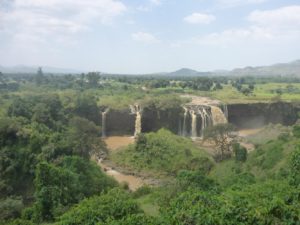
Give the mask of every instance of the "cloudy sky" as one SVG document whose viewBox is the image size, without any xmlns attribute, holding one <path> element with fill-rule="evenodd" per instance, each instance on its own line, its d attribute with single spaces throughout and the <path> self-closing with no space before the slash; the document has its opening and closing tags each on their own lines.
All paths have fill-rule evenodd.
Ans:
<svg viewBox="0 0 300 225">
<path fill-rule="evenodd" d="M 144 0 L 0 0 L 0 65 L 6 66 L 21 65 L 47 66 L 119 73 L 148 73 L 164 71 L 171 71 L 184 67 L 195 69 L 201 71 L 221 69 L 231 69 L 237 67 L 262 65 L 292 61 L 300 58 L 300 0 Z"/>
</svg>

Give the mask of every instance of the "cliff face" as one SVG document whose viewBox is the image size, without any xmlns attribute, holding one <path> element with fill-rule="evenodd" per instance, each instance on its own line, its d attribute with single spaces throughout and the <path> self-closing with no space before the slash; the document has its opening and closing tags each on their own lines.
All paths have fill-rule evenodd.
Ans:
<svg viewBox="0 0 300 225">
<path fill-rule="evenodd" d="M 178 133 L 180 119 L 183 114 L 183 109 L 179 106 L 178 108 L 174 108 L 165 110 L 159 110 L 151 108 L 144 108 L 142 112 L 142 132 L 147 132 L 156 131 L 163 127 L 170 130 L 175 133 Z M 130 109 L 118 111 L 116 110 L 111 110 L 107 113 L 106 118 L 106 136 L 121 135 L 133 135 L 135 130 L 135 121 L 136 115 L 131 113 Z"/>
<path fill-rule="evenodd" d="M 291 125 L 295 123 L 298 117 L 298 112 L 300 112 L 300 107 L 291 103 L 277 102 L 275 103 L 262 103 L 240 104 L 232 104 L 228 105 L 228 121 L 239 128 L 256 128 L 271 123 L 275 124 L 278 123 L 285 125 Z M 170 108 L 163 110 L 159 110 L 155 108 L 144 108 L 142 114 L 142 132 L 147 132 L 156 131 L 163 127 L 172 131 L 173 133 L 178 134 L 182 127 L 184 110 L 181 106 L 174 108 Z M 117 135 L 133 135 L 135 128 L 135 121 L 136 115 L 131 113 L 129 109 L 120 111 L 115 110 L 111 110 L 107 113 L 106 120 L 106 133 L 108 136 Z M 186 122 L 187 130 L 191 130 L 191 119 L 188 115 Z M 199 119 L 196 127 L 200 127 Z"/>
<path fill-rule="evenodd" d="M 118 110 L 110 110 L 106 117 L 106 133 L 108 136 L 119 135 L 132 135 L 134 134 L 135 124 L 135 115 L 130 113 L 130 112 L 129 108 L 128 110 L 116 111 Z"/>
<path fill-rule="evenodd" d="M 228 105 L 228 121 L 233 124 L 239 128 L 254 128 L 262 126 L 271 123 L 275 124 L 279 123 L 285 125 L 291 125 L 295 123 L 298 117 L 299 106 L 291 103 L 281 102 L 274 103 L 263 103 L 241 104 L 234 104 Z"/>
<path fill-rule="evenodd" d="M 176 133 L 177 135 L 180 124 L 180 118 L 182 118 L 183 114 L 183 110 L 180 106 L 177 108 L 172 108 L 165 110 L 161 110 L 146 108 L 143 110 L 142 119 L 142 132 L 147 132 L 156 131 L 163 127 L 170 130 L 175 133 Z"/>
</svg>

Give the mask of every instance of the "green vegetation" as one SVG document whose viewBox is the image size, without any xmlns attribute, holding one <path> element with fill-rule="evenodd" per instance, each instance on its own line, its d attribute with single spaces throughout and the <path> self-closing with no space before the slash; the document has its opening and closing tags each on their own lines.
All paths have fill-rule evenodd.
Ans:
<svg viewBox="0 0 300 225">
<path fill-rule="evenodd" d="M 165 128 L 138 136 L 135 144 L 111 153 L 108 152 L 105 144 L 101 138 L 101 110 L 108 107 L 114 110 L 128 110 L 128 104 L 139 103 L 143 108 L 167 114 L 169 110 L 178 110 L 185 100 L 178 96 L 185 94 L 199 94 L 231 102 L 299 100 L 299 79 L 290 77 L 285 80 L 277 77 L 221 77 L 203 78 L 187 77 L 182 78 L 135 76 L 107 76 L 97 73 L 58 76 L 45 74 L 40 68 L 37 74 L 0 74 L 0 224 L 17 225 L 51 224 L 64 225 L 72 224 L 105 225 L 164 225 L 195 224 L 218 225 L 247 224 L 270 225 L 276 224 L 289 225 L 298 225 L 300 212 L 300 130 L 299 125 L 288 127 L 270 125 L 255 135 L 245 138 L 249 142 L 255 144 L 255 149 L 249 153 L 229 135 L 233 129 L 230 125 L 218 125 L 207 130 L 206 137 L 214 141 L 222 157 L 219 161 L 197 146 L 190 139 L 178 136 Z M 158 184 L 153 186 L 144 186 L 135 191 L 130 191 L 105 174 L 93 159 L 107 156 L 116 164 L 135 173 L 150 176 Z M 163 121 L 159 121 L 163 126 L 168 128 Z M 223 156 L 229 152 L 228 157 Z"/>
<path fill-rule="evenodd" d="M 204 130 L 204 140 L 212 140 L 217 148 L 217 153 L 215 156 L 216 159 L 221 161 L 225 159 L 226 157 L 230 157 L 232 152 L 231 147 L 232 143 L 231 143 L 234 139 L 235 134 L 234 136 L 233 132 L 235 129 L 233 125 L 228 123 L 229 124 L 218 124 L 215 126 L 209 127 Z"/>
<path fill-rule="evenodd" d="M 206 153 L 195 147 L 190 139 L 185 138 L 172 134 L 169 130 L 162 129 L 155 133 L 140 134 L 135 144 L 130 146 L 122 151 L 117 152 L 110 157 L 118 164 L 128 168 L 145 172 L 151 172 L 152 170 L 153 175 L 157 175 L 161 173 L 166 174 L 174 174 L 181 169 L 186 169 L 193 170 L 202 168 L 208 171 L 212 166 L 212 162 Z"/>
<path fill-rule="evenodd" d="M 223 163 L 216 165 L 210 175 L 214 178 L 218 180 L 218 182 L 226 186 L 232 184 L 233 178 L 246 173 L 250 174 L 256 177 L 259 181 L 264 181 L 272 177 L 272 179 L 281 179 L 286 176 L 288 172 L 289 162 L 292 153 L 296 151 L 300 145 L 299 139 L 293 136 L 289 136 L 284 138 L 276 139 L 260 145 L 252 152 L 248 154 L 247 159 L 244 163 L 237 162 L 233 159 L 228 160 Z"/>
</svg>

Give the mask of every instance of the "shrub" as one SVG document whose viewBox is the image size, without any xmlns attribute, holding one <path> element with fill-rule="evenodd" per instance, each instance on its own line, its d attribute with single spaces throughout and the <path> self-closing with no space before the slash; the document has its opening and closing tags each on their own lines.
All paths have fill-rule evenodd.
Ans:
<svg viewBox="0 0 300 225">
<path fill-rule="evenodd" d="M 235 143 L 233 146 L 233 150 L 235 154 L 235 159 L 236 161 L 245 162 L 247 159 L 247 149 L 239 144 L 240 143 Z"/>
</svg>

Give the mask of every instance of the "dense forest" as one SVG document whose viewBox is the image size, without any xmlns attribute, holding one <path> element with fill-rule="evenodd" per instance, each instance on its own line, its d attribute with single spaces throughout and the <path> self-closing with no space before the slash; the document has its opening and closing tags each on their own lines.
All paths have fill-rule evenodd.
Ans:
<svg viewBox="0 0 300 225">
<path fill-rule="evenodd" d="M 227 77 L 223 76 L 207 77 L 120 76 L 97 73 L 61 75 L 45 74 L 40 67 L 36 74 L 0 74 L 0 224 L 21 225 L 44 224 L 81 225 L 137 225 L 141 224 L 184 225 L 202 224 L 209 225 L 244 225 L 248 224 L 267 225 L 279 224 L 292 225 L 300 225 L 300 125 L 296 123 L 281 132 L 275 137 L 255 144 L 255 149 L 250 152 L 239 143 L 239 139 L 228 135 L 236 129 L 230 124 L 206 128 L 204 138 L 215 143 L 217 155 L 212 155 L 197 146 L 190 138 L 179 136 L 165 127 L 154 132 L 142 133 L 137 136 L 135 142 L 119 152 L 110 153 L 101 133 L 101 109 L 106 108 L 121 110 L 137 102 L 145 107 L 166 110 L 185 103 L 188 99 L 180 98 L 181 94 L 196 94 L 220 99 L 227 103 L 231 101 L 299 101 L 300 91 L 300 79 L 296 77 Z M 144 185 L 133 191 L 125 183 L 119 183 L 106 173 L 96 162 L 101 158 L 108 158 L 118 165 L 157 179 L 156 185 Z"/>
</svg>

